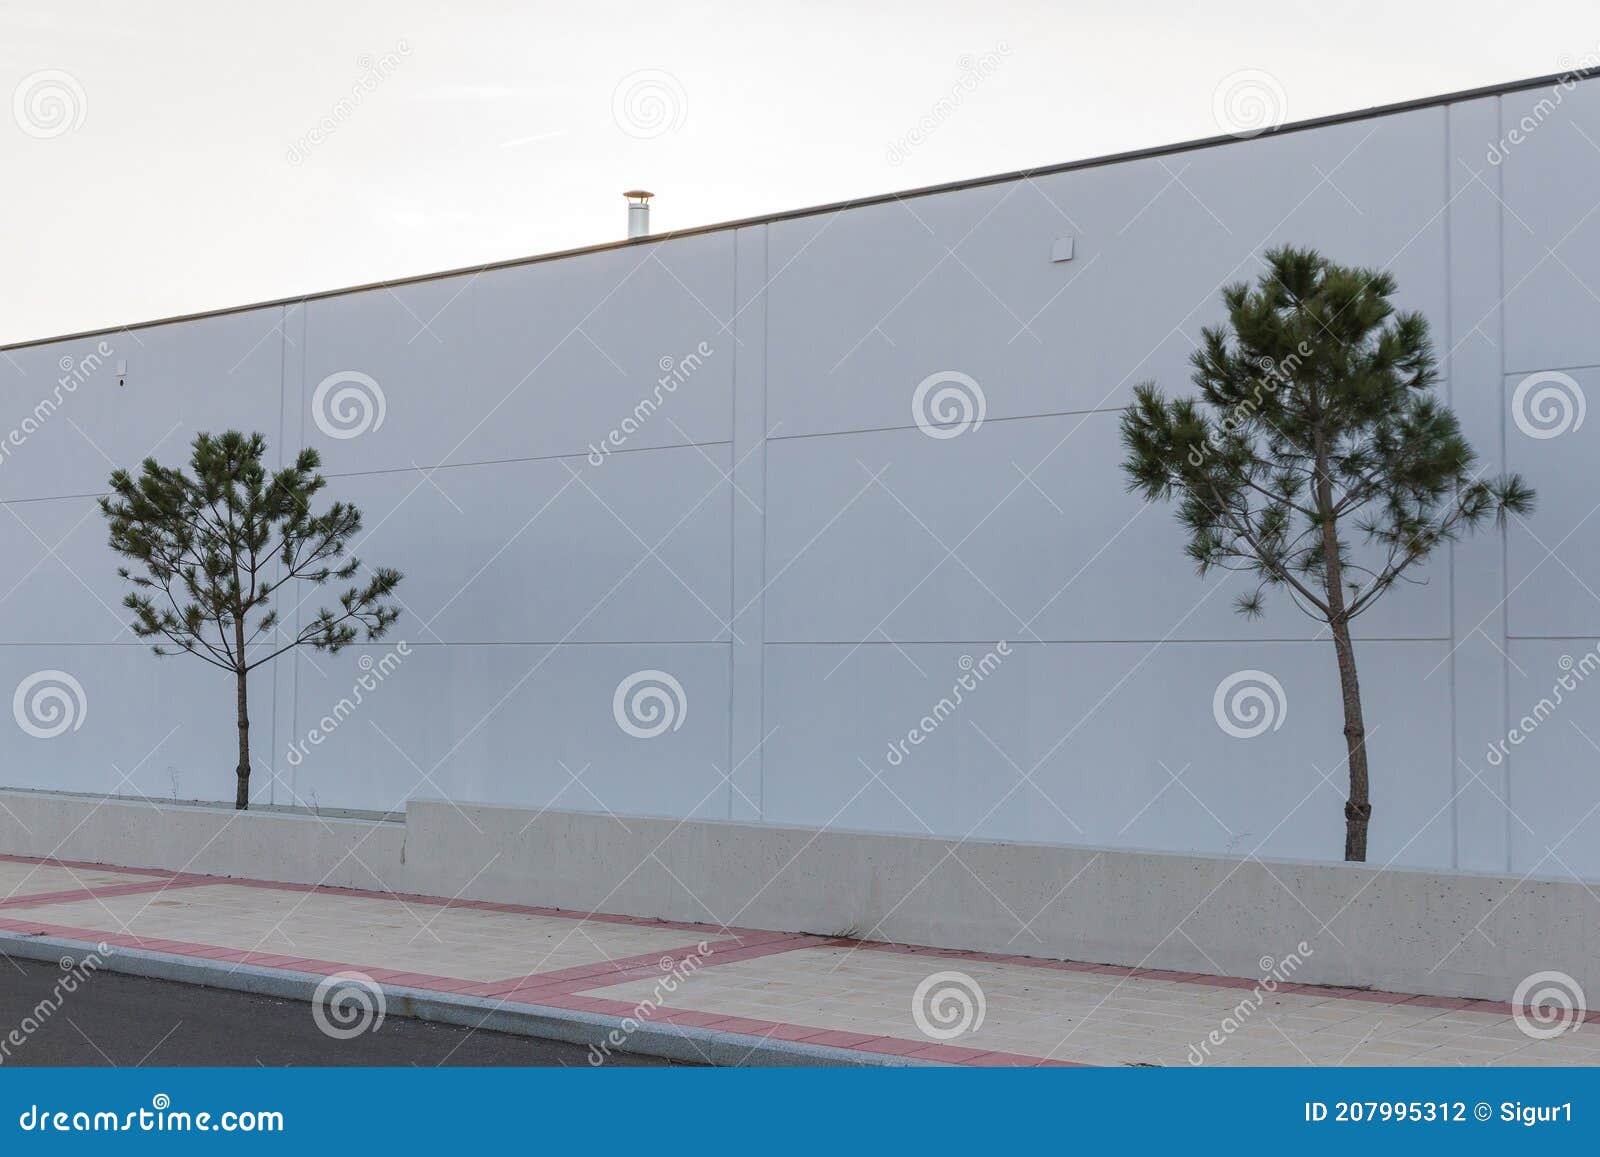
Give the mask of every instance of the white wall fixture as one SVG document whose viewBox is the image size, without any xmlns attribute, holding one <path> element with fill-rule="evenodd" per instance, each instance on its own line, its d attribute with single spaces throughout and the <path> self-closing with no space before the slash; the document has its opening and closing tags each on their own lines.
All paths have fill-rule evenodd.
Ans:
<svg viewBox="0 0 1600 1157">
<path fill-rule="evenodd" d="M 654 194 L 643 190 L 632 190 L 623 194 L 628 200 L 628 238 L 633 239 L 648 236 L 650 232 L 650 209 L 649 202 Z"/>
</svg>

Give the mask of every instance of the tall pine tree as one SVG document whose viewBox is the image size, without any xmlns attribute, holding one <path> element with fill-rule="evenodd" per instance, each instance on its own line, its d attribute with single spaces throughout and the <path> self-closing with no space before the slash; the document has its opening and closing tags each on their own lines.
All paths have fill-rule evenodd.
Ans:
<svg viewBox="0 0 1600 1157">
<path fill-rule="evenodd" d="M 166 640 L 153 648 L 158 655 L 191 654 L 233 675 L 236 682 L 238 758 L 235 808 L 248 809 L 250 779 L 248 673 L 298 645 L 335 653 L 364 633 L 369 641 L 383 636 L 399 615 L 399 608 L 385 601 L 401 580 L 400 572 L 382 567 L 340 593 L 338 610 L 322 609 L 291 635 L 281 635 L 274 597 L 285 588 L 353 580 L 361 564 L 345 552 L 362 524 L 358 508 L 338 501 L 314 515 L 310 502 L 326 484 L 315 449 L 302 449 L 292 466 L 270 473 L 261 463 L 267 448 L 263 435 L 229 431 L 219 436 L 201 434 L 193 442 L 190 474 L 146 458 L 138 477 L 117 469 L 110 478 L 111 493 L 99 503 L 110 524 L 110 547 L 140 565 L 117 572 L 135 586 L 123 602 L 136 615 L 132 628 L 140 637 Z"/>
<path fill-rule="evenodd" d="M 1191 363 L 1200 398 L 1166 400 L 1153 383 L 1141 384 L 1120 423 L 1129 488 L 1151 501 L 1177 499 L 1179 519 L 1189 533 L 1188 554 L 1203 575 L 1217 567 L 1250 573 L 1258 581 L 1236 604 L 1245 616 L 1260 615 L 1265 593 L 1277 589 L 1330 631 L 1339 676 L 1349 772 L 1344 858 L 1365 861 L 1371 806 L 1365 722 L 1350 624 L 1437 548 L 1488 520 L 1531 511 L 1535 495 L 1517 474 L 1483 480 L 1454 414 L 1435 397 L 1436 365 L 1423 316 L 1394 309 L 1395 280 L 1386 272 L 1336 265 L 1314 250 L 1284 246 L 1266 253 L 1266 268 L 1254 287 L 1238 283 L 1223 290 L 1228 324 L 1205 329 Z"/>
</svg>

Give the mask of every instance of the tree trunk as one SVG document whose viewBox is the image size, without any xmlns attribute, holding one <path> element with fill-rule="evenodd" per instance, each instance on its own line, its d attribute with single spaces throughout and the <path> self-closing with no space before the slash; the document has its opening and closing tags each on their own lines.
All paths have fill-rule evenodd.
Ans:
<svg viewBox="0 0 1600 1157">
<path fill-rule="evenodd" d="M 1372 810 L 1369 798 L 1369 782 L 1364 723 L 1355 658 L 1347 620 L 1342 619 L 1332 625 L 1340 679 L 1349 772 L 1349 791 L 1345 807 L 1346 828 L 1345 861 L 1364 862 L 1367 857 L 1368 827 Z"/>
<path fill-rule="evenodd" d="M 1324 575 L 1329 624 L 1335 647 L 1341 686 L 1349 779 L 1349 789 L 1345 806 L 1346 831 L 1345 860 L 1353 863 L 1366 861 L 1368 827 L 1372 810 L 1369 795 L 1369 780 L 1364 726 L 1356 664 L 1344 597 L 1342 566 L 1326 440 L 1320 428 L 1314 434 L 1317 503 L 1321 521 Z"/>
<path fill-rule="evenodd" d="M 237 717 L 239 761 L 236 771 L 236 810 L 248 810 L 250 768 L 247 672 L 237 672 Z"/>
</svg>

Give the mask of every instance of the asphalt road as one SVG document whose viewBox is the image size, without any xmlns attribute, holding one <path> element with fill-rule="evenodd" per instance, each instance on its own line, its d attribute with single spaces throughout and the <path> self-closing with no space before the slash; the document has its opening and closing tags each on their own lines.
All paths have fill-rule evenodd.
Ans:
<svg viewBox="0 0 1600 1157">
<path fill-rule="evenodd" d="M 157 1065 L 588 1066 L 588 1050 L 584 1046 L 387 1016 L 376 1030 L 345 1040 L 329 1038 L 317 1026 L 306 1003 L 105 972 L 93 973 L 19 1045 L 6 1039 L 51 996 L 62 973 L 55 964 L 0 957 L 0 1065 L 152 1066 Z M 616 1053 L 608 1063 L 616 1065 L 665 1065 L 667 1061 Z"/>
</svg>

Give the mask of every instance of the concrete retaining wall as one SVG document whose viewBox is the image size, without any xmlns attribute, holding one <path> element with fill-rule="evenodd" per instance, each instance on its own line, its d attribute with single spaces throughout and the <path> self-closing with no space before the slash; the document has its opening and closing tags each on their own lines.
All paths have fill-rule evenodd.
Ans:
<svg viewBox="0 0 1600 1157">
<path fill-rule="evenodd" d="M 1600 930 L 1592 894 L 1579 882 L 1017 843 L 975 842 L 711 821 L 685 821 L 413 800 L 402 824 L 103 801 L 0 791 L 0 852 L 509 902 L 1247 977 L 1257 976 L 1293 952 L 1303 957 L 1294 981 L 1507 1000 L 1524 976 L 1552 969 L 1569 973 L 1590 993 L 1600 993 Z"/>
<path fill-rule="evenodd" d="M 233 809 L 0 790 L 0 853 L 50 857 L 128 867 L 155 868 L 353 888 L 396 889 L 403 867 L 406 825 L 268 812 L 236 813 Z"/>
</svg>

